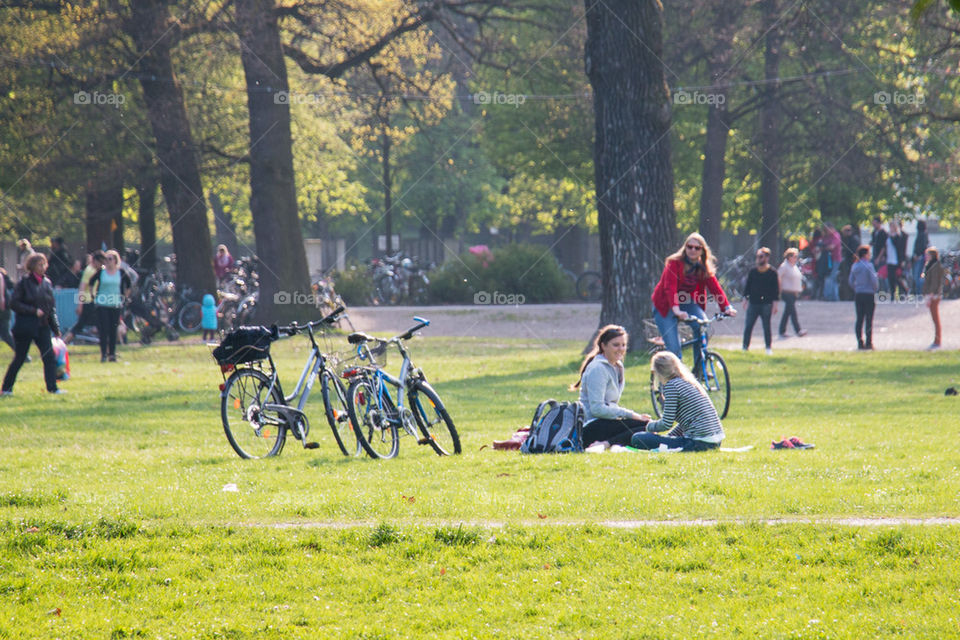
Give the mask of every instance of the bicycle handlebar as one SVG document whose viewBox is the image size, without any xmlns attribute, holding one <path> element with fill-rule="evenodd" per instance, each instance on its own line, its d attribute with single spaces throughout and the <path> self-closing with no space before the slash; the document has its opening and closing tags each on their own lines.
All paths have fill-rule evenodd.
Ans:
<svg viewBox="0 0 960 640">
<path fill-rule="evenodd" d="M 413 327 L 409 329 L 404 333 L 395 337 L 394 339 L 404 340 L 408 340 L 412 337 L 415 332 L 429 325 L 430 321 L 424 318 L 419 317 L 415 316 L 413 319 L 419 323 Z"/>
<path fill-rule="evenodd" d="M 278 334 L 284 334 L 289 336 L 293 336 L 307 329 L 314 329 L 324 324 L 332 324 L 338 320 L 338 316 L 345 312 L 345 307 L 341 305 L 337 307 L 334 311 L 323 318 L 322 319 L 310 322 L 304 325 L 300 325 L 295 321 L 288 325 L 280 326 L 276 327 Z"/>
<path fill-rule="evenodd" d="M 715 314 L 710 318 L 704 319 L 697 316 L 690 316 L 684 321 L 688 322 L 700 324 L 701 326 L 705 326 L 712 323 L 716 321 L 720 321 L 725 318 L 730 317 L 728 314 L 720 312 Z"/>
</svg>

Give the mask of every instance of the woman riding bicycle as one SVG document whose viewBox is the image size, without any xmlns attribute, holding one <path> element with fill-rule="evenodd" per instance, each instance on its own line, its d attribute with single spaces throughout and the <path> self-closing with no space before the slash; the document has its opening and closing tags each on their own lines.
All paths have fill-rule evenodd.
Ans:
<svg viewBox="0 0 960 640">
<path fill-rule="evenodd" d="M 705 310 L 709 292 L 716 301 L 723 312 L 732 316 L 737 312 L 730 304 L 715 275 L 715 261 L 708 245 L 699 233 L 691 233 L 678 251 L 668 257 L 661 277 L 653 292 L 652 299 L 655 308 L 654 319 L 667 350 L 682 359 L 678 322 L 687 320 L 693 316 L 707 320 Z M 700 360 L 700 326 L 693 322 L 694 340 L 693 345 L 695 369 Z"/>
</svg>

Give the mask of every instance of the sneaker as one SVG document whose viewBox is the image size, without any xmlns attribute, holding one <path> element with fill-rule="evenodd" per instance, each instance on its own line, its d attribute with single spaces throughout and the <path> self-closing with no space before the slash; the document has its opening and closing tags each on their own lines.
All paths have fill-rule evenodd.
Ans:
<svg viewBox="0 0 960 640">
<path fill-rule="evenodd" d="M 101 363 L 103 363 L 107 361 L 107 356 L 103 355 L 101 357 Z"/>
<path fill-rule="evenodd" d="M 927 350 L 935 350 L 941 348 L 941 345 L 938 343 L 932 343 L 931 345 L 927 347 Z"/>
<path fill-rule="evenodd" d="M 810 449 L 815 448 L 815 445 L 811 443 L 805 443 L 799 438 L 794 436 L 787 440 L 793 445 L 793 448 L 802 449 Z"/>
<path fill-rule="evenodd" d="M 4 397 L 13 396 L 13 394 L 12 390 L 2 390 L 4 391 L 0 391 L 0 397 Z"/>
<path fill-rule="evenodd" d="M 61 395 L 62 394 L 66 394 L 67 392 L 66 390 L 57 388 L 59 389 L 49 390 L 48 393 L 53 394 Z"/>
<path fill-rule="evenodd" d="M 109 362 L 116 362 L 117 360 L 117 359 L 116 355 L 111 355 L 107 358 Z"/>
<path fill-rule="evenodd" d="M 769 347 L 765 349 L 766 355 L 773 355 L 773 353 L 772 348 L 769 348 Z"/>
<path fill-rule="evenodd" d="M 787 339 L 789 335 L 785 334 L 779 334 L 778 337 L 781 340 Z"/>
<path fill-rule="evenodd" d="M 797 332 L 797 336 L 799 337 L 803 337 L 807 335 L 807 331 L 803 330 L 801 330 Z"/>
</svg>

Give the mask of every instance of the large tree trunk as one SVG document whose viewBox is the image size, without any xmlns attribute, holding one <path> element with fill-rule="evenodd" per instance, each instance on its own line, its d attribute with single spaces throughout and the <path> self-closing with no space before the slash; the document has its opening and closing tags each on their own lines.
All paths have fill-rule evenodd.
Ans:
<svg viewBox="0 0 960 640">
<path fill-rule="evenodd" d="M 123 197 L 122 183 L 118 181 L 108 181 L 104 182 L 91 179 L 88 183 L 86 189 L 85 207 L 86 249 L 90 252 L 106 247 L 108 249 L 118 248 L 116 241 L 117 231 L 122 232 L 122 227 L 118 221 L 122 221 Z"/>
<path fill-rule="evenodd" d="M 779 68 L 782 40 L 776 22 L 781 19 L 778 10 L 778 0 L 763 0 L 764 26 L 766 30 L 764 65 L 766 98 L 760 111 L 760 134 L 761 138 L 760 153 L 762 163 L 761 172 L 761 230 L 757 241 L 759 246 L 768 246 L 775 257 L 780 255 L 779 202 L 779 187 L 781 168 L 779 84 L 776 80 L 779 75 Z"/>
<path fill-rule="evenodd" d="M 260 294 L 256 318 L 261 322 L 309 319 L 309 314 L 317 309 L 306 304 L 309 288 L 309 275 L 296 201 L 289 108 L 287 76 L 273 0 L 236 0 L 236 11 L 247 90 L 250 137 L 250 159 L 251 209 L 258 257 L 260 261 Z"/>
<path fill-rule="evenodd" d="M 598 211 L 603 291 L 600 325 L 615 322 L 637 337 L 631 344 L 642 345 L 642 320 L 651 315 L 651 292 L 663 268 L 665 257 L 676 244 L 676 229 L 673 196 L 673 176 L 669 144 L 670 108 L 662 61 L 662 9 L 658 0 L 608 0 L 599 4 L 586 0 L 587 40 L 585 50 L 586 71 L 593 88 L 595 119 L 594 161 Z"/>
<path fill-rule="evenodd" d="M 141 177 L 136 187 L 138 195 L 138 221 L 141 243 L 139 263 L 140 268 L 150 270 L 155 268 L 157 260 L 156 212 L 155 201 L 158 179 L 153 170 L 147 170 Z"/>
<path fill-rule="evenodd" d="M 179 287 L 190 287 L 195 294 L 214 293 L 216 286 L 213 269 L 211 238 L 196 151 L 181 89 L 174 73 L 171 58 L 171 37 L 173 32 L 168 4 L 162 0 L 131 0 L 132 17 L 127 27 L 136 41 L 141 56 L 138 62 L 139 78 L 156 144 L 156 154 L 160 168 L 160 182 L 170 219 L 174 250 L 177 260 L 177 283 Z"/>
<path fill-rule="evenodd" d="M 382 134 L 382 176 L 384 196 L 384 217 L 386 238 L 385 242 L 386 252 L 389 256 L 394 250 L 392 240 L 392 187 L 391 164 L 391 138 L 388 130 L 389 126 L 389 121 L 387 118 L 383 123 L 384 130 Z"/>
</svg>

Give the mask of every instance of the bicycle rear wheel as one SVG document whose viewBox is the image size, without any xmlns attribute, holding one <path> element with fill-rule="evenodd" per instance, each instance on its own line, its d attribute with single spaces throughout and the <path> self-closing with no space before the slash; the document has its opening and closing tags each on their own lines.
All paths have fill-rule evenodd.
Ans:
<svg viewBox="0 0 960 640">
<path fill-rule="evenodd" d="M 199 330 L 202 320 L 202 307 L 199 302 L 191 301 L 184 304 L 177 317 L 177 324 L 182 331 L 189 333 Z"/>
<path fill-rule="evenodd" d="M 384 394 L 382 406 L 378 401 L 377 396 L 372 380 L 364 377 L 352 380 L 347 395 L 349 415 L 360 444 L 370 457 L 387 459 L 396 457 L 399 447 L 397 424 L 389 420 L 397 415 L 397 410 L 388 395 Z"/>
<path fill-rule="evenodd" d="M 221 395 L 221 417 L 226 436 L 231 446 L 241 458 L 263 458 L 277 455 L 285 445 L 286 427 L 281 417 L 274 411 L 262 410 L 263 405 L 268 403 L 283 404 L 284 400 L 279 386 L 275 385 L 268 395 L 267 391 L 270 387 L 270 378 L 259 370 L 248 368 L 237 369 L 227 380 Z"/>
<path fill-rule="evenodd" d="M 411 410 L 421 431 L 431 446 L 438 455 L 449 455 L 461 453 L 461 446 L 458 433 L 443 403 L 433 388 L 424 381 L 420 381 L 413 389 L 408 396 Z"/>
<path fill-rule="evenodd" d="M 343 454 L 348 456 L 360 454 L 362 450 L 361 446 L 354 432 L 353 425 L 350 419 L 346 390 L 340 380 L 332 372 L 324 371 L 321 375 L 321 390 L 327 420 L 339 448 Z"/>
</svg>

